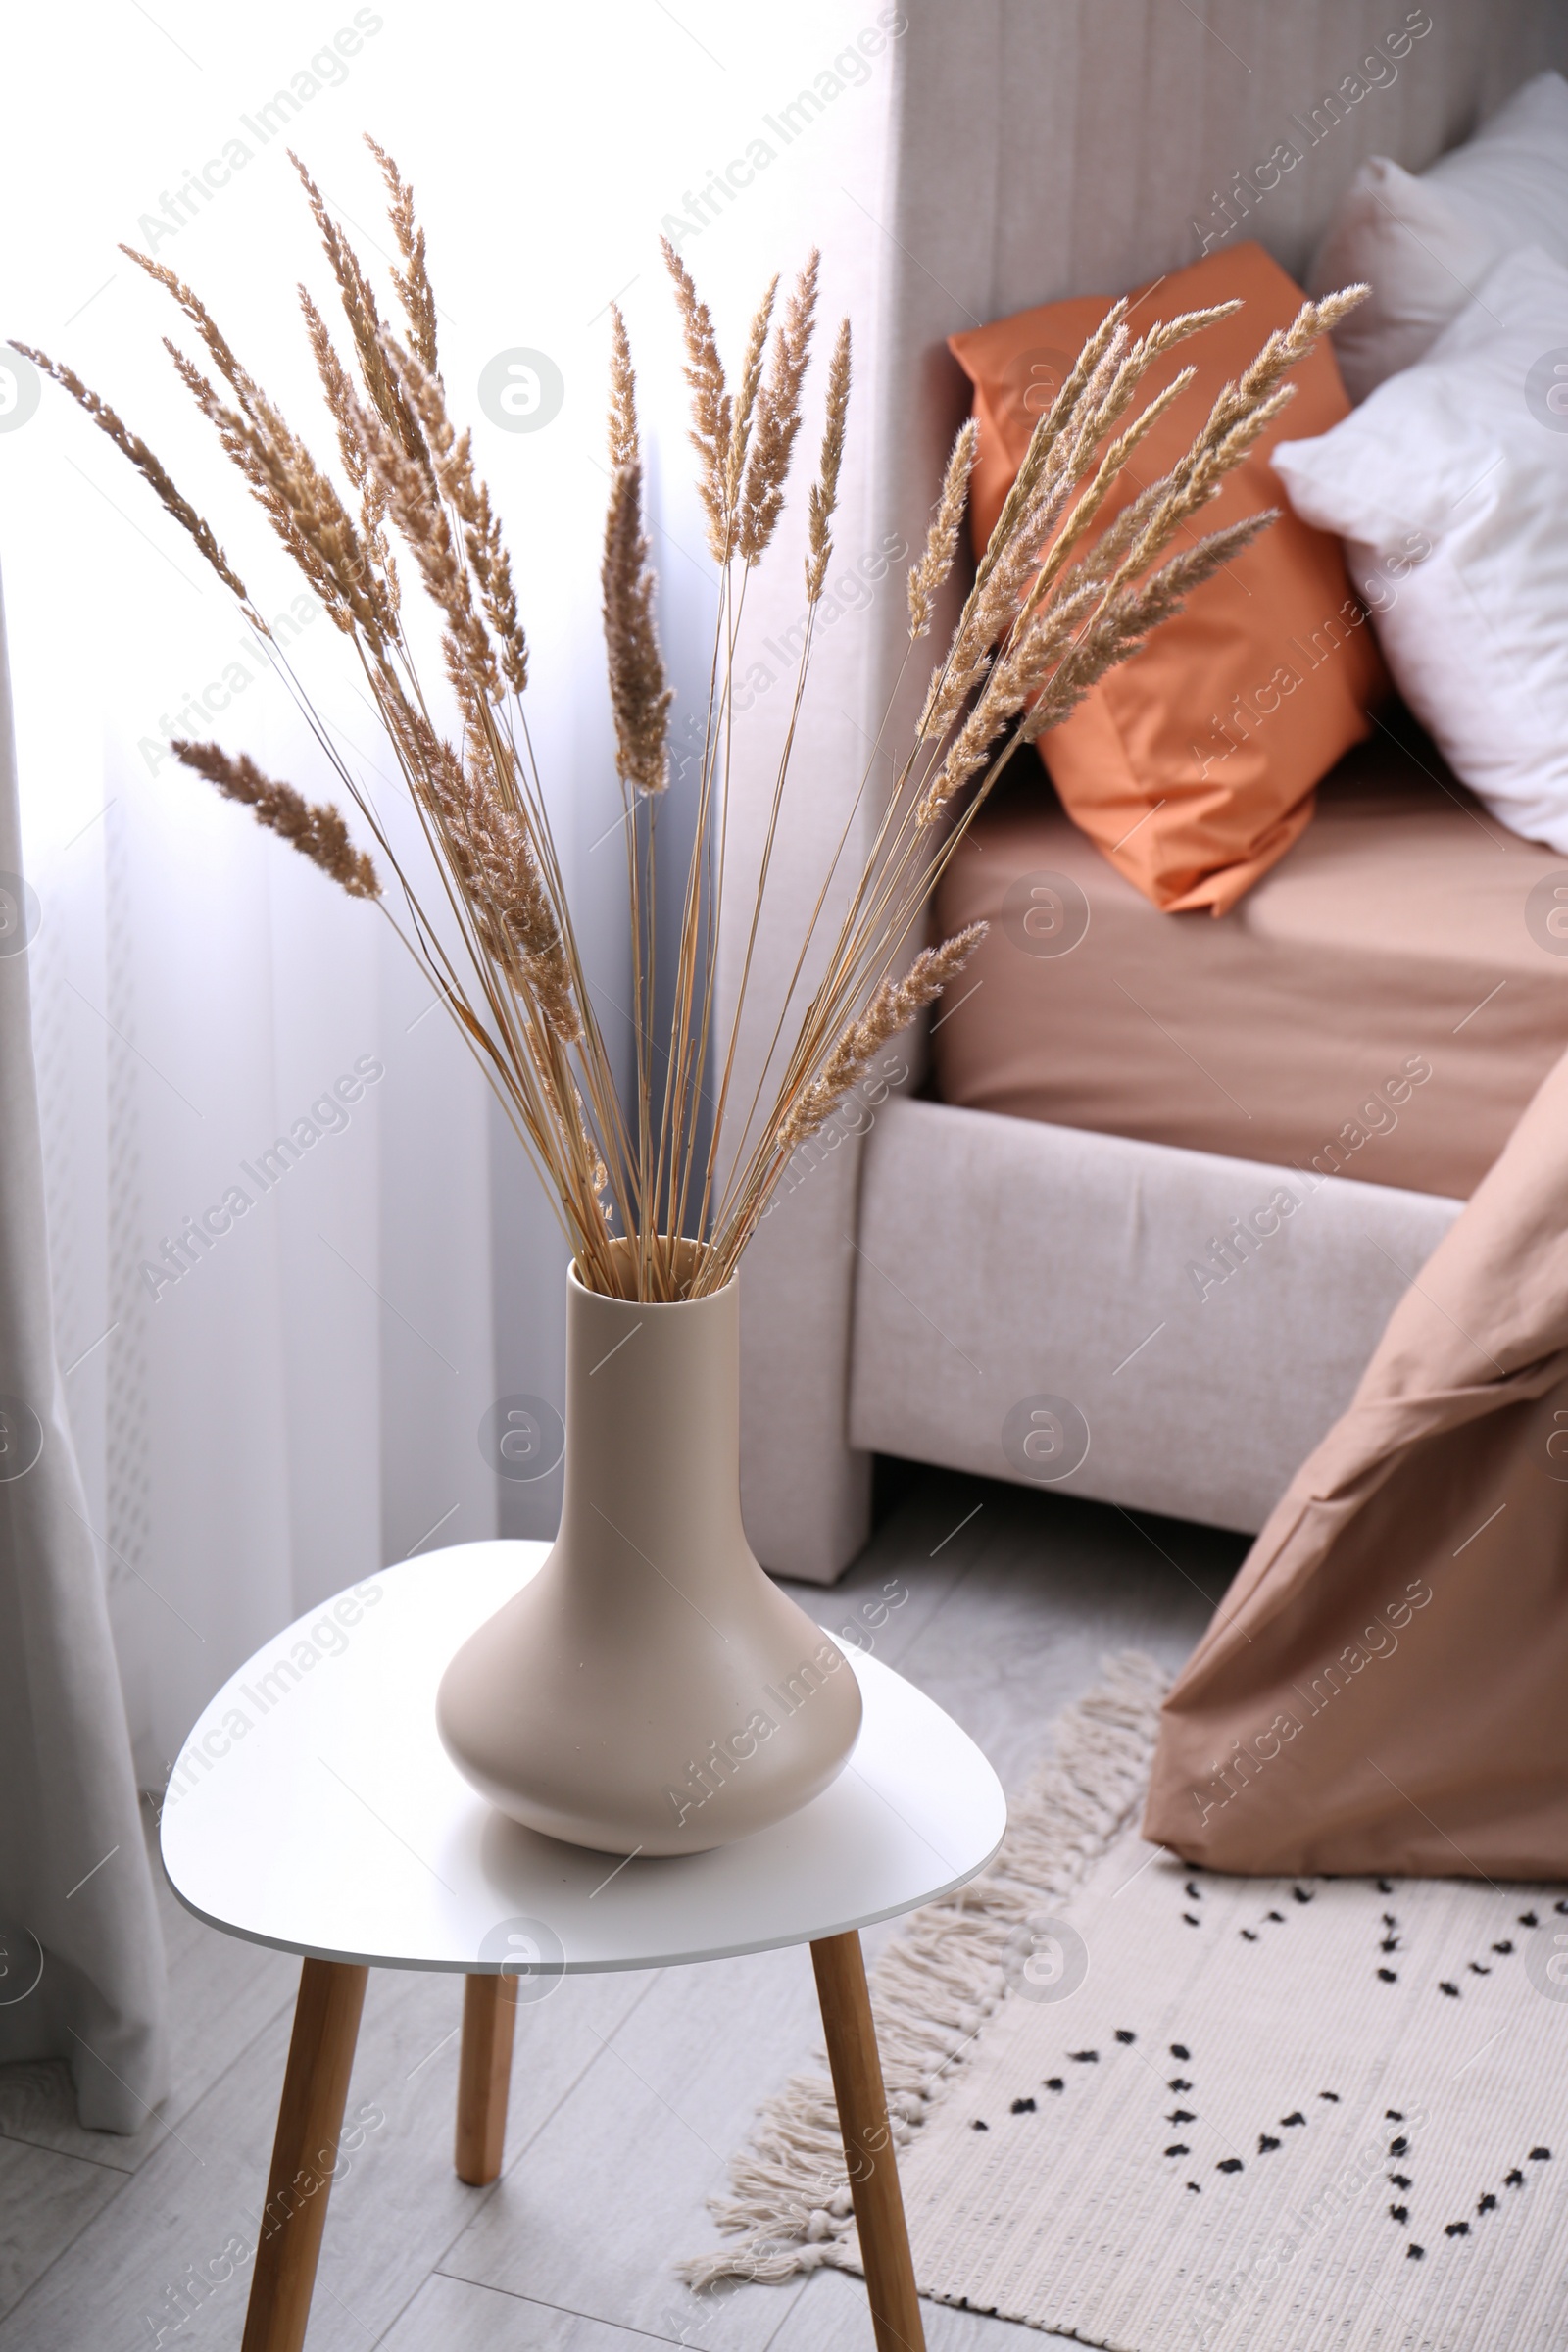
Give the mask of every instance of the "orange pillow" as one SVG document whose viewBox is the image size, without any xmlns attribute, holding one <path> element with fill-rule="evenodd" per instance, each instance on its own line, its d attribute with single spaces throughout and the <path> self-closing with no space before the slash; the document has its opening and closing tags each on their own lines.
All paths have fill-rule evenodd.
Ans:
<svg viewBox="0 0 1568 2352">
<path fill-rule="evenodd" d="M 1292 372 L 1297 395 L 1227 479 L 1196 530 L 1209 530 L 1273 506 L 1280 516 L 1153 633 L 1141 654 L 1110 671 L 1067 718 L 1037 741 L 1067 812 L 1122 873 L 1162 909 L 1227 911 L 1310 822 L 1316 781 L 1370 728 L 1365 711 L 1389 687 L 1371 630 L 1347 574 L 1339 541 L 1296 517 L 1268 462 L 1277 441 L 1320 436 L 1349 413 L 1336 362 L 1326 337 Z M 1106 519 L 1185 453 L 1224 381 L 1239 377 L 1270 331 L 1293 320 L 1303 295 L 1255 241 L 1218 252 L 1133 294 L 1129 322 L 1134 332 L 1154 319 L 1241 296 L 1246 308 L 1190 339 L 1150 369 L 1132 413 L 1191 362 L 1198 377 L 1143 441 L 1106 503 Z M 1039 417 L 1110 303 L 1098 295 L 1043 306 L 950 340 L 972 383 L 980 437 L 969 509 L 977 552 L 985 545 Z"/>
</svg>

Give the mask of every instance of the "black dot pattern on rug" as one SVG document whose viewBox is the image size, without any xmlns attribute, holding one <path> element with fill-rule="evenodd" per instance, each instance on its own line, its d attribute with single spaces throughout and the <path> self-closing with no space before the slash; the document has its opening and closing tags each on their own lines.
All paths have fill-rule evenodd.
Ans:
<svg viewBox="0 0 1568 2352">
<path fill-rule="evenodd" d="M 1319 2098 L 1336 2104 L 1340 2103 L 1340 2095 L 1330 2090 L 1321 2090 L 1317 2094 Z"/>
<path fill-rule="evenodd" d="M 1191 2051 L 1185 2044 L 1174 2042 L 1168 2045 L 1170 2055 L 1183 2063 L 1191 2062 Z"/>
<path fill-rule="evenodd" d="M 1424 2259 L 1425 2248 L 1417 2243 L 1411 2242 L 1407 2247 L 1407 2258 L 1418 2261 Z"/>
<path fill-rule="evenodd" d="M 1184 2143 L 1176 2143 L 1166 2147 L 1164 2153 L 1166 2157 L 1178 2157 L 1183 2156 L 1191 2152 L 1190 2148 Z"/>
<path fill-rule="evenodd" d="M 1281 2128 L 1304 2127 L 1306 2120 L 1304 2114 L 1298 2109 L 1280 2119 Z"/>
<path fill-rule="evenodd" d="M 1279 2148 L 1282 2143 L 1278 2137 L 1265 2133 L 1260 2133 L 1258 2139 L 1258 2154 L 1270 2152 Z"/>
<path fill-rule="evenodd" d="M 1081 2063 L 1099 2063 L 1100 2052 L 1096 2049 L 1084 2049 L 1067 2053 L 1069 2059 Z"/>
<path fill-rule="evenodd" d="M 1240 2173 L 1245 2169 L 1243 2159 L 1232 2157 L 1218 2162 L 1215 2168 L 1220 2173 L 1229 2175 Z"/>
<path fill-rule="evenodd" d="M 1130 2045 L 1136 2042 L 1137 2036 L 1134 2031 L 1127 2029 L 1116 2029 L 1115 2034 L 1115 2039 L 1121 2044 Z"/>
<path fill-rule="evenodd" d="M 1193 2082 L 1184 2077 L 1170 2078 L 1166 2086 L 1172 2093 L 1181 2094 L 1189 2092 L 1193 2089 Z"/>
<path fill-rule="evenodd" d="M 1472 2235 L 1472 2222 L 1460 2217 L 1443 2224 L 1444 2239 L 1455 2241 Z M 1499 2198 L 1493 2190 L 1486 2190 L 1479 2195 L 1474 2210 L 1478 2220 L 1499 2210 Z M 1392 2186 L 1407 2195 L 1414 2185 L 1411 2176 L 1403 2172 L 1391 2170 L 1387 2177 Z M 1410 2205 L 1402 2200 L 1388 2206 L 1389 2217 L 1403 2227 L 1410 2219 Z M 1520 2167 L 1514 2167 L 1504 2177 L 1503 2187 L 1520 2188 L 1526 2185 L 1527 2177 Z M 1409 2142 L 1400 2136 L 1390 2143 L 1390 2155 L 1404 2155 Z M 1550 2150 L 1543 2146 L 1531 2151 L 1531 2161 L 1550 2161 Z M 1416 2259 L 1424 2258 L 1425 2248 L 1413 2243 L 1407 2247 L 1407 2254 Z M 1385 2112 L 1389 2121 L 1404 2121 L 1403 2112 L 1390 2109 Z"/>
<path fill-rule="evenodd" d="M 1044 2086 L 1050 2090 L 1058 2093 L 1064 2091 L 1064 2078 L 1054 2077 L 1045 2080 Z"/>
<path fill-rule="evenodd" d="M 1037 2101 L 1031 2096 L 1015 2098 L 1011 2103 L 1010 2112 L 1014 2115 L 1037 2112 Z"/>
<path fill-rule="evenodd" d="M 1294 1899 L 1299 1904 L 1306 1904 L 1314 1899 L 1314 1892 L 1298 1886 L 1293 1886 L 1293 1891 Z"/>
<path fill-rule="evenodd" d="M 989 2126 L 984 2120 L 974 2119 L 971 2124 L 971 2129 L 976 2132 L 989 2132 Z"/>
</svg>

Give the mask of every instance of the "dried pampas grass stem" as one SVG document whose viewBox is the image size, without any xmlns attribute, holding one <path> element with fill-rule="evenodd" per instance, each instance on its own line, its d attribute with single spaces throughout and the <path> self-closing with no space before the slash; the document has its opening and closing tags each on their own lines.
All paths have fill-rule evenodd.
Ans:
<svg viewBox="0 0 1568 2352">
<path fill-rule="evenodd" d="M 178 761 L 211 781 L 222 796 L 252 808 L 259 822 L 290 843 L 354 898 L 377 899 L 381 894 L 373 863 L 367 854 L 354 848 L 341 813 L 331 806 L 312 805 L 292 786 L 267 778 L 247 755 L 229 755 L 217 744 L 175 739 L 172 747 Z"/>
<path fill-rule="evenodd" d="M 611 1294 L 663 1300 L 710 1294 L 730 1279 L 795 1151 L 822 1129 L 891 1038 L 956 978 L 985 927 L 908 954 L 937 877 L 1007 764 L 1267 524 L 1266 514 L 1200 535 L 1194 526 L 1221 483 L 1292 398 L 1288 372 L 1365 289 L 1307 304 L 1220 396 L 1170 472 L 1122 497 L 1130 461 L 1191 382 L 1187 369 L 1137 409 L 1149 368 L 1236 306 L 1187 313 L 1132 336 L 1125 302 L 1111 305 L 1035 430 L 926 690 L 860 872 L 831 899 L 855 815 L 823 850 L 822 883 L 764 1050 L 741 1055 L 741 1034 L 833 541 L 846 455 L 852 369 L 849 321 L 839 326 L 826 367 L 818 462 L 805 515 L 807 615 L 757 864 L 743 908 L 745 949 L 723 1037 L 715 1020 L 717 944 L 731 860 L 728 819 L 737 683 L 746 665 L 745 583 L 776 539 L 807 409 L 821 270 L 813 251 L 780 307 L 777 278 L 765 286 L 728 375 L 711 314 L 678 253 L 663 245 L 682 334 L 698 492 L 717 579 L 706 721 L 697 729 L 694 838 L 676 891 L 668 1031 L 655 1037 L 660 810 L 668 798 L 670 685 L 660 647 L 630 339 L 619 307 L 610 306 L 609 486 L 600 575 L 615 764 L 624 801 L 635 1067 L 627 1101 L 599 1023 L 525 718 L 530 661 L 503 529 L 439 372 L 437 308 L 412 189 L 389 154 L 368 140 L 388 200 L 397 332 L 382 316 L 370 278 L 314 178 L 294 160 L 348 330 L 341 353 L 315 296 L 300 289 L 305 331 L 341 461 L 342 482 L 272 405 L 194 290 L 159 262 L 130 256 L 172 302 L 204 357 L 168 345 L 178 375 L 292 561 L 355 653 L 355 681 L 375 705 L 436 889 L 428 900 L 360 784 L 360 765 L 302 689 L 209 523 L 120 414 L 66 366 L 20 344 L 108 436 L 196 546 L 264 641 L 402 899 L 397 912 L 343 814 L 215 743 L 176 742 L 178 760 L 299 850 L 351 897 L 378 902 L 476 1055 L 557 1206 L 584 1282 Z M 910 648 L 929 635 L 955 567 L 978 437 L 973 421 L 958 432 L 907 592 Z M 404 612 L 399 547 L 433 614 L 445 686 L 422 679 Z M 854 806 L 884 772 L 886 718 Z"/>
</svg>

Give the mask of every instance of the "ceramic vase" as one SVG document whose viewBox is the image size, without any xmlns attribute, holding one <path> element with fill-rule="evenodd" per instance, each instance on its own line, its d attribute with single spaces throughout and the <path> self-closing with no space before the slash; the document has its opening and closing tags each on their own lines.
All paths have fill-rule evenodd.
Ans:
<svg viewBox="0 0 1568 2352">
<path fill-rule="evenodd" d="M 568 1272 L 564 1494 L 560 1536 L 539 1573 L 463 1644 L 445 1673 L 436 1701 L 439 1736 L 458 1768 L 502 1812 L 556 1838 L 620 1855 L 696 1853 L 756 1833 L 811 1801 L 842 1770 L 859 1732 L 862 1702 L 853 1670 L 836 1644 L 760 1569 L 743 1535 L 739 1488 L 739 1280 L 698 1300 L 659 1304 L 604 1296 Z"/>
</svg>

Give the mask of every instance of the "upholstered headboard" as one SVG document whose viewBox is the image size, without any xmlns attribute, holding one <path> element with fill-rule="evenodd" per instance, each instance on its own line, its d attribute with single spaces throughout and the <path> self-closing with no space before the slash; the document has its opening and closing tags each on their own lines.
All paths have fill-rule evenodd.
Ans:
<svg viewBox="0 0 1568 2352">
<path fill-rule="evenodd" d="M 1253 236 L 1298 277 L 1356 166 L 1378 153 L 1419 171 L 1536 71 L 1568 67 L 1568 8 L 1550 0 L 904 0 L 887 101 L 885 197 L 858 263 L 877 327 L 868 390 L 874 422 L 869 464 L 854 477 L 841 531 L 847 545 L 916 548 L 968 388 L 945 345 L 949 333 L 1070 293 L 1119 292 L 1231 240 Z M 745 1280 L 746 1512 L 752 1541 L 769 1567 L 831 1577 L 865 1538 L 869 1464 L 844 1444 L 858 1146 L 849 1136 L 776 1209 L 748 1258 Z M 819 653 L 800 837 L 808 850 L 842 826 L 906 647 L 902 590 L 893 578 L 855 631 L 835 631 Z M 806 854 L 770 904 L 765 955 L 787 973 L 819 867 Z"/>
</svg>

